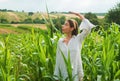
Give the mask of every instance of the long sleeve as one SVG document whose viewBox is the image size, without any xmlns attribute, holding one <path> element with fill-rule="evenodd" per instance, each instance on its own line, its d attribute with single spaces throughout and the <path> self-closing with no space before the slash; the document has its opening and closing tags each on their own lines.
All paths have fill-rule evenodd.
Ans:
<svg viewBox="0 0 120 81">
<path fill-rule="evenodd" d="M 83 41 L 86 36 L 90 33 L 92 28 L 96 26 L 94 25 L 87 19 L 83 19 L 80 25 L 79 29 L 83 31 L 79 34 L 78 35 L 78 39 L 81 41 Z"/>
<path fill-rule="evenodd" d="M 59 44 L 57 45 L 57 51 L 56 51 L 56 64 L 55 64 L 55 70 L 54 70 L 54 74 L 55 76 L 59 76 L 59 67 L 60 67 L 60 51 L 59 51 Z M 58 80 L 58 78 L 57 77 L 55 77 L 56 80 Z M 58 42 L 59 43 L 59 42 Z"/>
<path fill-rule="evenodd" d="M 80 79 L 82 79 L 84 75 L 82 63 L 81 55 L 78 55 L 77 61 L 77 65 L 78 77 Z"/>
<path fill-rule="evenodd" d="M 78 34 L 77 38 L 80 42 L 81 40 L 80 45 L 81 43 L 85 38 L 91 31 L 92 28 L 96 26 L 94 25 L 87 19 L 83 19 L 80 25 L 79 29 L 83 31 L 79 34 Z M 83 70 L 82 63 L 81 54 L 78 54 L 77 63 L 78 61 L 77 67 L 78 75 L 79 79 L 82 79 L 84 75 Z"/>
</svg>

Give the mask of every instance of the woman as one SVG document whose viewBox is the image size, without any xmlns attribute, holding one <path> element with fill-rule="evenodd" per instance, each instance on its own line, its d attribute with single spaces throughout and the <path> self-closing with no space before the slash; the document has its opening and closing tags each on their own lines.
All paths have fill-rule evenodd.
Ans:
<svg viewBox="0 0 120 81">
<path fill-rule="evenodd" d="M 82 15 L 78 13 L 72 12 L 69 13 L 74 14 L 79 17 L 82 21 L 79 28 L 81 28 L 79 29 L 83 31 L 79 34 L 78 33 L 78 25 L 76 21 L 75 20 L 71 20 L 71 19 L 66 21 L 64 25 L 62 27 L 62 31 L 65 35 L 65 37 L 64 38 L 60 38 L 58 42 L 56 57 L 56 63 L 55 68 L 54 75 L 59 76 L 60 76 L 60 72 L 62 76 L 65 80 L 68 76 L 66 66 L 62 55 L 63 53 L 66 59 L 68 58 L 68 54 L 70 54 L 70 58 L 72 70 L 72 74 L 73 78 L 75 75 L 74 81 L 82 81 L 83 77 L 83 71 L 82 64 L 81 55 L 82 43 L 86 36 L 90 33 L 91 29 L 91 28 L 96 27 L 91 23 L 90 23 L 88 19 L 87 19 Z M 56 78 L 56 81 L 58 81 L 58 78 Z"/>
</svg>

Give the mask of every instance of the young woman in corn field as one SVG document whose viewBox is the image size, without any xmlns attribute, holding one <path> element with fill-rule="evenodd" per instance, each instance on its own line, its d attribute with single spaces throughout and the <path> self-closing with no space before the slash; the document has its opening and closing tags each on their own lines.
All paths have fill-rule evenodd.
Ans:
<svg viewBox="0 0 120 81">
<path fill-rule="evenodd" d="M 64 58 L 68 59 L 68 55 L 70 54 L 70 58 L 72 73 L 72 79 L 74 76 L 74 80 L 72 81 L 82 81 L 84 75 L 82 65 L 81 55 L 82 43 L 85 38 L 90 32 L 93 27 L 95 27 L 91 22 L 82 15 L 79 13 L 74 12 L 70 12 L 70 13 L 75 15 L 79 17 L 82 21 L 79 27 L 79 28 L 78 27 L 78 23 L 74 20 L 70 19 L 66 21 L 64 25 L 62 27 L 62 31 L 65 35 L 65 37 L 64 38 L 60 38 L 58 42 L 57 49 L 56 58 L 56 62 L 54 74 L 55 75 L 59 77 L 61 77 L 60 74 L 61 74 L 63 79 L 65 80 L 66 79 L 71 77 L 68 77 L 68 74 L 67 69 L 68 69 L 66 65 L 65 60 L 63 57 L 66 57 Z M 79 29 L 82 30 L 82 32 L 78 34 L 78 28 Z M 60 81 L 58 80 L 60 79 L 56 78 L 55 77 L 56 81 Z M 66 81 L 70 81 L 69 79 Z"/>
</svg>

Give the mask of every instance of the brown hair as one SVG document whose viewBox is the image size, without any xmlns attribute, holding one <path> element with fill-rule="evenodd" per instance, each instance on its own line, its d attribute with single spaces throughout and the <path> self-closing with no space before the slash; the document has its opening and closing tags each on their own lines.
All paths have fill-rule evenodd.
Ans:
<svg viewBox="0 0 120 81">
<path fill-rule="evenodd" d="M 71 29 L 73 26 L 74 30 L 72 31 L 72 35 L 77 35 L 78 33 L 78 25 L 77 21 L 76 21 L 72 19 L 68 19 L 70 20 L 66 20 L 69 22 Z"/>
</svg>

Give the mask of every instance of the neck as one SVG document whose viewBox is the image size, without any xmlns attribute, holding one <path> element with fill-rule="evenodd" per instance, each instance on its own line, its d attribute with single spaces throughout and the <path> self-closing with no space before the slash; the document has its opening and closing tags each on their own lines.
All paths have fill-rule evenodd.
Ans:
<svg viewBox="0 0 120 81">
<path fill-rule="evenodd" d="M 69 39 L 73 36 L 70 34 L 66 34 L 66 38 Z"/>
</svg>

